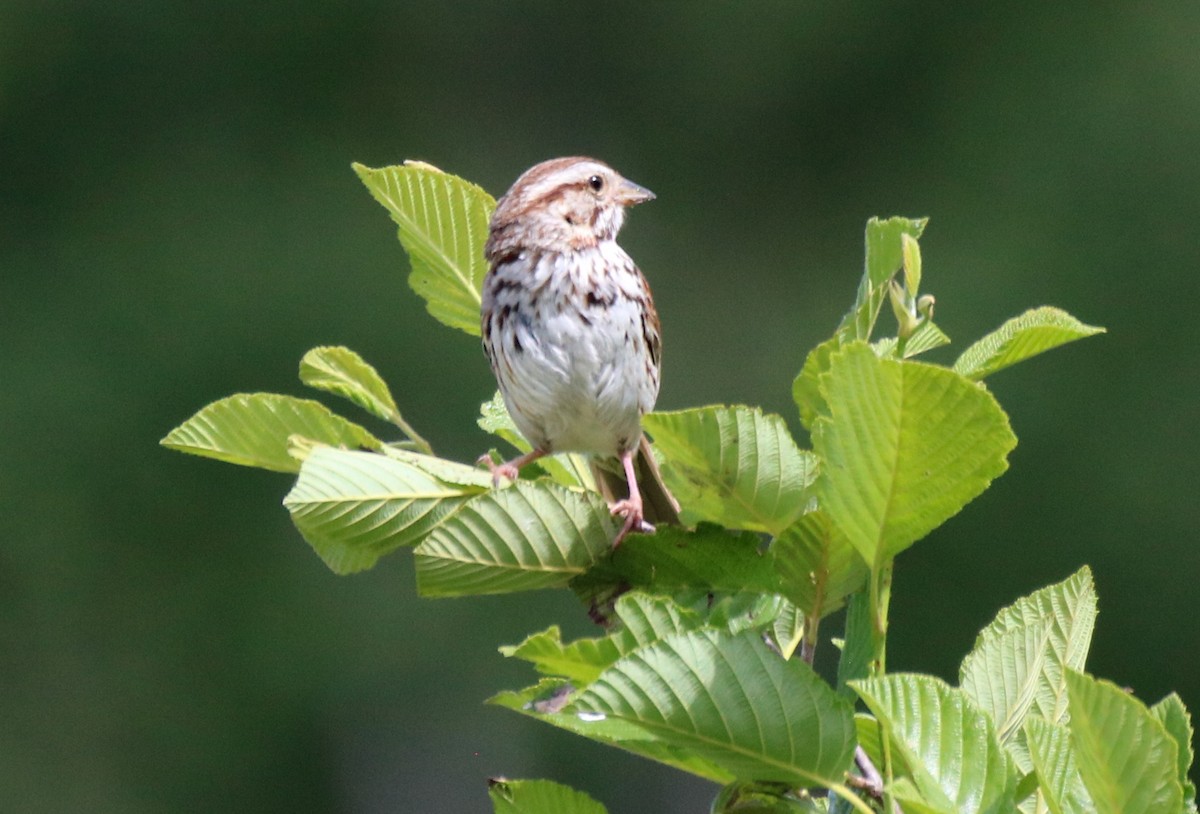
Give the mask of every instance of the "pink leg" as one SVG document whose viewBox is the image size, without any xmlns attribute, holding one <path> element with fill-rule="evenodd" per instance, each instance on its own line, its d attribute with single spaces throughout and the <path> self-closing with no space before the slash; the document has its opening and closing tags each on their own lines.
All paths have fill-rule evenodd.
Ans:
<svg viewBox="0 0 1200 814">
<path fill-rule="evenodd" d="M 524 466 L 546 455 L 545 451 L 535 449 L 507 462 L 496 464 L 488 453 L 478 458 L 477 463 L 486 465 L 492 476 L 493 486 L 497 488 L 502 477 L 514 482 L 519 476 L 519 470 Z"/>
<path fill-rule="evenodd" d="M 637 483 L 634 467 L 634 457 L 636 450 L 621 453 L 621 460 L 626 476 L 630 497 L 615 504 L 611 510 L 613 515 L 624 517 L 624 525 L 612 543 L 615 549 L 631 531 L 643 531 L 647 529 L 644 520 L 643 503 Z"/>
</svg>

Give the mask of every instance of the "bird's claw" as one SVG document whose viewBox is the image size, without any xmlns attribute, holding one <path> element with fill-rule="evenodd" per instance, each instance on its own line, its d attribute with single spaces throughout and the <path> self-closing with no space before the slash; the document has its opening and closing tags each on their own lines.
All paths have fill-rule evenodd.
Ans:
<svg viewBox="0 0 1200 814">
<path fill-rule="evenodd" d="M 516 481 L 519 476 L 519 469 L 511 463 L 503 463 L 497 464 L 492 458 L 490 454 L 484 454 L 476 461 L 477 465 L 482 465 L 486 466 L 492 477 L 493 488 L 498 488 L 502 478 L 511 481 Z"/>
<path fill-rule="evenodd" d="M 612 506 L 611 511 L 612 516 L 619 516 L 625 518 L 621 529 L 613 541 L 613 548 L 618 547 L 628 534 L 635 532 L 644 533 L 651 533 L 655 532 L 655 527 L 644 520 L 643 505 L 641 500 L 624 499 L 618 502 Z"/>
</svg>

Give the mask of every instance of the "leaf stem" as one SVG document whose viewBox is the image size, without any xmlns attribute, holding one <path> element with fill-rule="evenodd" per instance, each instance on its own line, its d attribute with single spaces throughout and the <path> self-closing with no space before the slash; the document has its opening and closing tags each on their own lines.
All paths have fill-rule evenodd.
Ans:
<svg viewBox="0 0 1200 814">
<path fill-rule="evenodd" d="M 434 455 L 431 445 L 420 435 L 415 430 L 398 412 L 394 412 L 391 417 L 392 422 L 416 445 L 419 451 L 427 455 Z"/>
<path fill-rule="evenodd" d="M 888 613 L 894 566 L 894 558 L 889 558 L 872 568 L 869 591 L 873 653 L 870 668 L 870 675 L 877 678 L 884 676 L 886 671 L 886 639 L 888 623 Z M 893 764 L 890 746 L 890 734 L 886 725 L 880 722 L 883 763 L 882 770 L 884 781 L 884 811 L 891 812 L 895 810 L 896 804 L 891 790 L 893 779 Z"/>
<path fill-rule="evenodd" d="M 818 641 L 819 619 L 805 618 L 803 635 L 800 645 L 800 651 L 801 659 L 811 667 L 814 663 L 816 646 Z"/>
<path fill-rule="evenodd" d="M 882 677 L 886 671 L 886 640 L 894 560 L 889 559 L 872 570 L 870 580 L 870 609 L 872 640 L 872 659 L 870 667 L 871 677 Z"/>
</svg>

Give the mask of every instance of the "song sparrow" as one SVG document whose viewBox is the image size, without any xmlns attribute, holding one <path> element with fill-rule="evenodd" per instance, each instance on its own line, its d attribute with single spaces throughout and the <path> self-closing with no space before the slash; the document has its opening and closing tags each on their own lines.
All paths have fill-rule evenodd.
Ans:
<svg viewBox="0 0 1200 814">
<path fill-rule="evenodd" d="M 628 486 L 628 496 L 612 505 L 612 512 L 625 520 L 614 545 L 632 530 L 645 528 L 645 505 L 638 483 L 635 456 L 641 447 L 642 469 L 662 484 L 642 434 L 640 417 L 654 407 L 660 381 L 660 325 L 647 282 L 631 258 L 615 243 L 628 207 L 655 198 L 652 192 L 626 179 L 600 161 L 579 156 L 545 161 L 524 172 L 500 200 L 491 219 L 485 253 L 490 266 L 483 288 L 481 318 L 483 345 L 512 419 L 533 450 L 501 465 L 484 456 L 497 485 L 501 477 L 515 480 L 521 467 L 549 453 L 578 452 L 619 458 Z M 679 509 L 667 492 L 665 511 L 669 515 Z"/>
</svg>

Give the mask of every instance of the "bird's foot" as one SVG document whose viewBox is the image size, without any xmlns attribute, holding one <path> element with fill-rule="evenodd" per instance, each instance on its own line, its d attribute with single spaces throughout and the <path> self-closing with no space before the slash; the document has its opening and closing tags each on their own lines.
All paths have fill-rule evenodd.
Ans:
<svg viewBox="0 0 1200 814">
<path fill-rule="evenodd" d="M 622 500 L 613 505 L 611 509 L 612 515 L 624 518 L 623 526 L 613 541 L 613 548 L 618 547 L 628 534 L 635 532 L 646 533 L 653 533 L 655 529 L 653 525 L 645 521 L 641 497 Z"/>
<path fill-rule="evenodd" d="M 512 462 L 506 462 L 497 464 L 492 458 L 490 454 L 484 454 L 477 459 L 476 464 L 486 466 L 491 475 L 494 489 L 498 487 L 502 478 L 511 481 L 517 480 L 519 476 L 519 468 Z"/>
<path fill-rule="evenodd" d="M 547 454 L 546 450 L 534 449 L 512 460 L 498 464 L 494 462 L 489 454 L 485 454 L 477 460 L 477 464 L 486 465 L 492 476 L 493 487 L 498 487 L 502 478 L 515 482 L 518 478 L 521 467 L 539 459 Z"/>
</svg>

